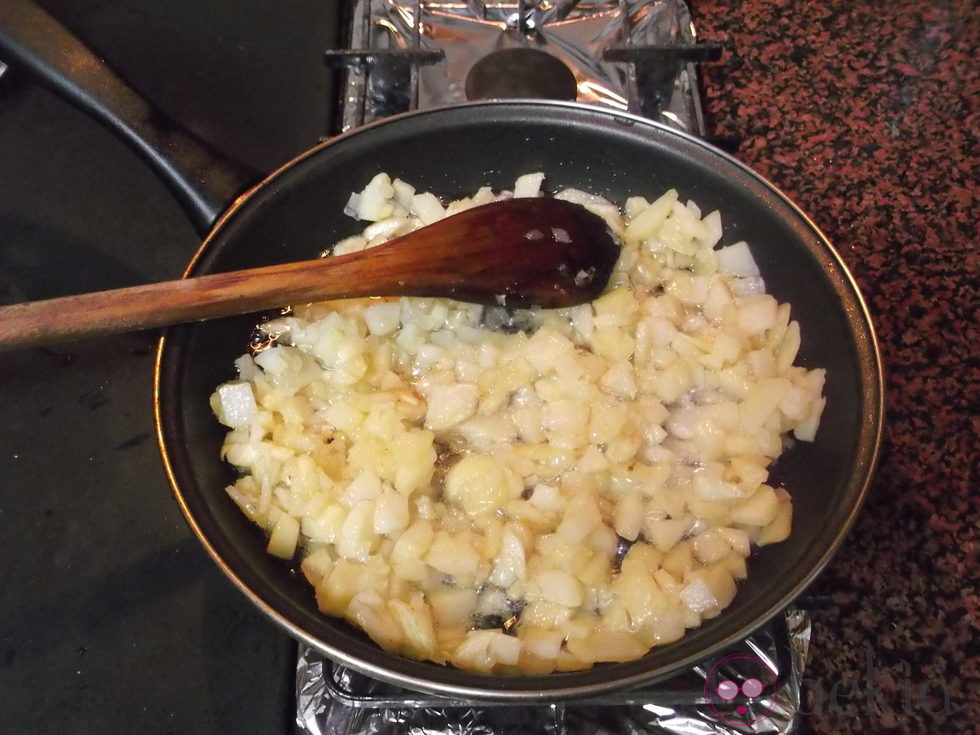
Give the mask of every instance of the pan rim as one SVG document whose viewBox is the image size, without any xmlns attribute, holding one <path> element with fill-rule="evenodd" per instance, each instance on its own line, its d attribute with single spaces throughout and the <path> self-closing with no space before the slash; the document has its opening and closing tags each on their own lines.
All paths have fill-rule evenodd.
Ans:
<svg viewBox="0 0 980 735">
<path fill-rule="evenodd" d="M 859 362 L 870 371 L 863 398 L 868 410 L 862 423 L 852 482 L 859 481 L 856 500 L 817 560 L 796 583 L 750 622 L 694 654 L 689 654 L 666 665 L 638 673 L 616 676 L 614 664 L 592 669 L 588 672 L 609 671 L 610 675 L 587 684 L 561 686 L 561 674 L 521 678 L 465 673 L 469 676 L 485 679 L 486 687 L 428 680 L 415 675 L 387 669 L 346 652 L 310 634 L 271 605 L 229 566 L 200 526 L 185 498 L 172 458 L 164 420 L 165 367 L 172 330 L 166 330 L 158 342 L 153 375 L 153 411 L 158 445 L 170 487 L 188 524 L 209 555 L 229 579 L 260 611 L 290 634 L 342 664 L 373 677 L 411 689 L 456 698 L 529 703 L 588 697 L 615 689 L 628 688 L 662 679 L 699 663 L 744 638 L 787 607 L 823 571 L 855 523 L 869 491 L 880 454 L 884 425 L 884 377 L 879 345 L 868 307 L 850 270 L 827 237 L 801 209 L 774 184 L 738 160 L 690 133 L 629 113 L 572 102 L 527 100 L 473 102 L 405 113 L 386 118 L 338 135 L 296 156 L 235 199 L 217 221 L 190 260 L 182 277 L 192 275 L 226 224 L 260 192 L 304 160 L 360 134 L 407 119 L 477 108 L 571 109 L 580 114 L 599 115 L 627 126 L 638 125 L 682 138 L 734 166 L 780 200 L 813 235 L 837 272 L 836 276 L 852 297 L 856 308 L 847 317 L 859 347 Z M 558 686 L 542 688 L 533 686 L 549 679 Z M 863 334 L 857 333 L 853 325 L 861 326 Z"/>
</svg>

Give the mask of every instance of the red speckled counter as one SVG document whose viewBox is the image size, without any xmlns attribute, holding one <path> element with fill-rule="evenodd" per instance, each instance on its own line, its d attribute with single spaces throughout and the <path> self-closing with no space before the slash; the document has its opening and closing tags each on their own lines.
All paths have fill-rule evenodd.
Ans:
<svg viewBox="0 0 980 735">
<path fill-rule="evenodd" d="M 703 84 L 710 132 L 743 139 L 737 157 L 773 181 L 806 211 L 836 246 L 857 279 L 875 321 L 886 369 L 887 425 L 877 480 L 855 529 L 813 590 L 831 598 L 831 606 L 814 612 L 813 658 L 806 673 L 807 725 L 817 732 L 976 732 L 980 718 L 978 646 L 978 530 L 977 445 L 980 434 L 980 248 L 976 215 L 980 81 L 977 62 L 980 20 L 975 4 L 961 0 L 934 3 L 755 0 L 745 3 L 704 0 L 694 6 L 701 38 L 725 42 L 729 49 L 723 62 L 705 67 Z"/>
</svg>

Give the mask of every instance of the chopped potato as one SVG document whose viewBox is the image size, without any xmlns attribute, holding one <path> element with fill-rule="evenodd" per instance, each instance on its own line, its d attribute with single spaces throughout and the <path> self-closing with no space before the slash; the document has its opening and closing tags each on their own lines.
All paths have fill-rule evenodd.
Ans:
<svg viewBox="0 0 980 735">
<path fill-rule="evenodd" d="M 668 644 L 730 605 L 754 547 L 783 541 L 792 531 L 791 494 L 770 484 L 769 467 L 783 450 L 783 436 L 813 441 L 823 408 L 824 371 L 793 366 L 803 338 L 788 306 L 768 295 L 749 243 L 739 242 L 714 249 L 723 239 L 722 213 L 705 214 L 674 189 L 629 197 L 623 207 L 587 192 L 567 188 L 554 196 L 593 210 L 623 239 L 623 252 L 605 293 L 594 302 L 567 309 L 502 315 L 479 306 L 432 298 L 364 299 L 295 306 L 292 313 L 261 326 L 271 337 L 265 349 L 236 360 L 239 377 L 218 387 L 210 399 L 217 419 L 229 429 L 221 456 L 243 473 L 227 492 L 245 515 L 268 532 L 268 553 L 287 560 L 297 558 L 321 611 L 359 625 L 379 646 L 402 655 L 487 673 L 544 674 L 637 659 L 653 646 Z M 364 231 L 333 246 L 334 255 L 362 250 L 464 210 L 500 198 L 546 196 L 545 175 L 535 172 L 517 178 L 511 192 L 480 191 L 450 203 L 381 172 L 350 198 L 346 212 L 368 223 Z"/>
</svg>

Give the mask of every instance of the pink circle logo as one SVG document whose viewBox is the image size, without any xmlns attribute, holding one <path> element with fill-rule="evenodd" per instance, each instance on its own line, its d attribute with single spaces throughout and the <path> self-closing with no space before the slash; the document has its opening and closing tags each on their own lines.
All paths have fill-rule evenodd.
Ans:
<svg viewBox="0 0 980 735">
<path fill-rule="evenodd" d="M 713 665 L 706 676 L 704 693 L 709 707 L 726 724 L 742 726 L 753 725 L 767 718 L 771 712 L 778 678 L 777 673 L 761 658 L 748 654 L 741 653 L 725 656 Z"/>
</svg>

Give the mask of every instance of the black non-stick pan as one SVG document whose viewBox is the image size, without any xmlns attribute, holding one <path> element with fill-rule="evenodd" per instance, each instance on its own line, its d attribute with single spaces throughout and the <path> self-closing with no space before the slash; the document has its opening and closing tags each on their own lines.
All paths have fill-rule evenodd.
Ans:
<svg viewBox="0 0 980 735">
<path fill-rule="evenodd" d="M 274 621 L 334 659 L 373 676 L 414 689 L 460 697 L 533 701 L 582 696 L 650 682 L 702 661 L 751 632 L 789 604 L 823 568 L 856 518 L 875 464 L 882 423 L 882 379 L 877 346 L 865 306 L 841 259 L 812 222 L 770 184 L 728 156 L 695 138 L 631 115 L 576 104 L 520 101 L 478 103 L 404 115 L 370 125 L 311 149 L 248 190 L 247 175 L 163 120 L 55 22 L 26 0 L 0 2 L 0 59 L 24 66 L 117 131 L 144 155 L 174 190 L 206 238 L 187 269 L 188 276 L 309 258 L 360 227 L 341 213 L 349 195 L 382 171 L 452 199 L 485 186 L 508 189 L 522 172 L 544 171 L 551 189 L 573 186 L 618 200 L 637 193 L 653 198 L 672 186 L 706 210 L 722 210 L 726 242 L 749 241 L 771 294 L 791 303 L 802 332 L 801 364 L 827 368 L 827 405 L 816 442 L 794 446 L 774 466 L 773 477 L 791 491 L 795 508 L 793 533 L 787 541 L 755 552 L 734 603 L 717 618 L 632 663 L 601 665 L 591 670 L 520 678 L 469 673 L 384 652 L 354 627 L 318 613 L 311 590 L 292 565 L 265 555 L 263 533 L 243 516 L 223 492 L 233 473 L 218 457 L 224 431 L 212 416 L 207 398 L 218 384 L 234 376 L 232 361 L 245 350 L 256 315 L 172 328 L 160 340 L 155 389 L 157 425 L 162 456 L 178 502 L 206 549 L 234 583 Z"/>
</svg>

